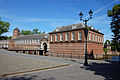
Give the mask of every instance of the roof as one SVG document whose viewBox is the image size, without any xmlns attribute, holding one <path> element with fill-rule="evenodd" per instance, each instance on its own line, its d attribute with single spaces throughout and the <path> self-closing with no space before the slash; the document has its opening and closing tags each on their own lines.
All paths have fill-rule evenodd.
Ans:
<svg viewBox="0 0 120 80">
<path fill-rule="evenodd" d="M 49 37 L 49 35 L 47 34 L 36 34 L 32 35 L 21 35 L 14 39 L 11 40 L 15 40 L 28 39 L 40 39 L 40 40 L 45 38 L 48 39 Z"/>
<path fill-rule="evenodd" d="M 13 30 L 17 30 L 20 31 L 17 27 Z"/>
<path fill-rule="evenodd" d="M 80 24 L 75 24 L 64 26 L 57 28 L 55 28 L 60 30 L 58 31 L 54 30 L 53 32 L 66 31 L 74 29 L 78 29 L 83 28 L 86 26 L 82 23 L 78 23 Z"/>
<path fill-rule="evenodd" d="M 52 33 L 62 32 L 74 30 L 83 29 L 85 28 L 85 24 L 83 23 L 77 23 L 79 24 L 74 24 L 60 27 L 58 27 L 53 31 L 49 33 Z M 94 30 L 96 29 L 92 27 L 94 26 L 89 26 L 87 25 L 88 28 L 93 31 L 101 34 L 103 34 L 99 32 L 101 31 L 97 30 Z"/>
</svg>

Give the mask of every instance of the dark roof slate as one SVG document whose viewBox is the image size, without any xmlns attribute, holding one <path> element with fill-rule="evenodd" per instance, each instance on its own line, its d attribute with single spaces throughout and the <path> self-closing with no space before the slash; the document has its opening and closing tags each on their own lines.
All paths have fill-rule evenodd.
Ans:
<svg viewBox="0 0 120 80">
<path fill-rule="evenodd" d="M 85 28 L 85 24 L 83 23 L 77 23 L 79 24 L 74 24 L 60 27 L 57 28 L 53 31 L 48 34 L 53 33 L 61 32 L 74 30 L 80 29 L 84 29 Z M 98 31 L 100 30 L 94 30 L 96 29 L 92 27 L 94 26 L 89 26 L 87 25 L 88 28 L 93 31 L 101 34 L 103 35 L 105 35 L 100 32 Z"/>
<path fill-rule="evenodd" d="M 53 32 L 66 31 L 68 31 L 74 29 L 78 29 L 86 27 L 85 26 L 85 24 L 81 23 L 77 23 L 79 24 L 74 24 L 66 26 L 63 26 L 55 29 L 59 29 L 59 31 L 54 30 Z"/>
<path fill-rule="evenodd" d="M 40 39 L 40 40 L 45 38 L 48 39 L 49 37 L 49 35 L 47 34 L 37 34 L 33 35 L 21 35 L 14 39 L 11 40 L 15 40 L 28 39 Z"/>
<path fill-rule="evenodd" d="M 13 30 L 17 30 L 20 31 L 17 27 Z"/>
</svg>

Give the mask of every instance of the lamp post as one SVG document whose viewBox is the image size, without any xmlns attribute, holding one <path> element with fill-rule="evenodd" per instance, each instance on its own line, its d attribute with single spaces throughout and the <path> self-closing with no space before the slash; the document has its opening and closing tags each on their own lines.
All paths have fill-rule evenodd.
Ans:
<svg viewBox="0 0 120 80">
<path fill-rule="evenodd" d="M 85 40 L 86 44 L 85 51 L 85 59 L 84 66 L 87 66 L 88 65 L 87 56 L 87 38 L 88 32 L 87 23 L 91 18 L 92 20 L 92 15 L 93 13 L 91 9 L 89 12 L 90 17 L 87 19 L 82 20 L 84 19 L 82 19 L 83 15 L 83 13 L 81 11 L 79 15 L 80 16 L 80 20 L 84 22 L 85 22 L 85 29 L 84 27 L 85 38 L 86 42 Z"/>
</svg>

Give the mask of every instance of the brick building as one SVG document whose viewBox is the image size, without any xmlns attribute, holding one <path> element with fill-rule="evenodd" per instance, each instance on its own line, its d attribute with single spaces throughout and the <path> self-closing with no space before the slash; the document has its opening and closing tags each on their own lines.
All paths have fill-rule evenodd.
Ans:
<svg viewBox="0 0 120 80">
<path fill-rule="evenodd" d="M 8 48 L 9 46 L 8 47 L 9 41 L 10 40 L 0 40 L 0 48 Z"/>
<path fill-rule="evenodd" d="M 36 51 L 39 51 L 40 53 L 44 51 L 45 51 L 45 48 L 48 52 L 49 50 L 49 45 L 48 36 L 49 38 L 48 34 L 42 33 L 44 34 L 40 34 L 28 35 L 20 35 L 20 30 L 17 28 L 16 27 L 13 31 L 13 36 L 11 40 L 9 42 L 9 46 L 8 50 L 21 51 L 23 51 L 23 53 L 30 53 L 30 52 L 34 53 L 35 52 L 36 54 Z"/>
<path fill-rule="evenodd" d="M 79 24 L 75 24 L 61 27 L 57 28 L 54 31 L 49 33 L 49 39 L 50 49 L 50 53 L 57 54 L 69 54 L 67 55 L 71 54 L 75 55 L 76 54 L 82 55 L 83 54 L 84 56 L 85 52 L 85 36 L 84 31 L 85 25 L 81 23 Z M 103 36 L 104 34 L 99 31 L 101 30 L 96 30 L 92 27 L 94 26 L 87 26 L 89 29 L 87 39 L 88 43 L 87 41 L 87 51 L 89 55 L 92 51 L 94 55 L 102 55 L 103 53 Z"/>
</svg>

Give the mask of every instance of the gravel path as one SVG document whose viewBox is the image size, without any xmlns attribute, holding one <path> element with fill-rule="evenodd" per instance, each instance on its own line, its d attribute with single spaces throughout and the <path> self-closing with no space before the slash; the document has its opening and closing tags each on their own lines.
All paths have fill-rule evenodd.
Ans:
<svg viewBox="0 0 120 80">
<path fill-rule="evenodd" d="M 5 54 L 4 54 L 0 52 L 1 53 L 0 56 L 0 74 L 4 74 L 9 73 L 19 72 L 26 71 L 34 69 L 38 69 L 50 67 L 61 65 L 61 63 L 58 63 L 46 61 L 38 59 L 27 58 L 25 57 L 20 56 L 16 56 Z"/>
<path fill-rule="evenodd" d="M 39 65 L 39 68 L 52 66 L 64 64 L 70 64 L 70 66 L 58 68 L 41 71 L 38 71 L 30 73 L 19 74 L 15 75 L 7 76 L 0 77 L 0 80 L 120 80 L 120 63 L 118 62 L 108 62 L 100 60 L 88 60 L 88 66 L 83 66 L 84 60 L 85 59 L 79 59 L 65 58 L 61 58 L 46 56 L 30 55 L 22 54 L 14 52 L 2 50 L 0 50 L 1 57 L 0 58 L 0 66 L 1 66 L 1 63 L 3 67 L 1 67 L 0 68 L 0 70 L 4 67 L 4 70 L 9 70 L 9 67 L 14 70 L 15 70 L 14 68 L 16 67 L 22 70 L 27 66 L 26 68 L 28 69 L 33 68 L 38 68 Z M 1 61 L 2 58 L 3 61 Z M 8 66 L 5 65 L 8 64 Z"/>
</svg>

